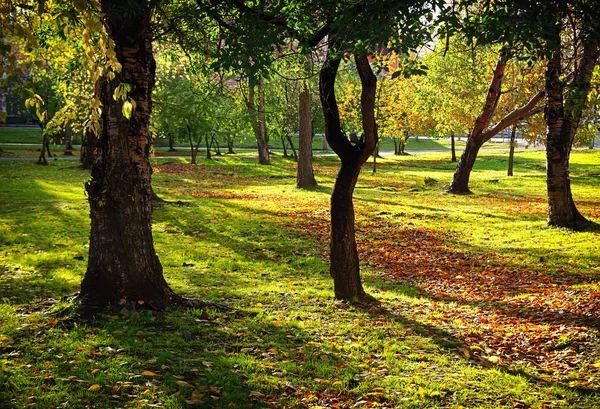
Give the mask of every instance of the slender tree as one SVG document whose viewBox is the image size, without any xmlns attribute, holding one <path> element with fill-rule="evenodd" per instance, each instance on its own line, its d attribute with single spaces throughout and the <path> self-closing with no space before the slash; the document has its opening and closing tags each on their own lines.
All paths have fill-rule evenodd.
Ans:
<svg viewBox="0 0 600 409">
<path fill-rule="evenodd" d="M 303 80 L 301 92 L 299 94 L 299 106 L 298 110 L 299 126 L 298 168 L 297 173 L 297 187 L 306 189 L 315 187 L 317 184 L 314 174 L 312 164 L 312 141 L 313 137 L 311 111 L 311 97 L 309 88 L 307 82 Z"/>
</svg>

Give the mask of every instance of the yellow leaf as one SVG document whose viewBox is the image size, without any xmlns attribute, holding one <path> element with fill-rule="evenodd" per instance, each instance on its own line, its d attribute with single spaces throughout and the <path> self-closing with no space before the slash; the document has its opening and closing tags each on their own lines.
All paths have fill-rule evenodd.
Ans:
<svg viewBox="0 0 600 409">
<path fill-rule="evenodd" d="M 146 370 L 142 372 L 142 375 L 150 377 L 154 377 L 158 375 L 157 374 L 151 371 L 147 370 Z"/>
<path fill-rule="evenodd" d="M 122 112 L 124 116 L 128 119 L 130 119 L 132 114 L 133 107 L 130 101 L 125 101 L 122 107 Z"/>
<path fill-rule="evenodd" d="M 96 374 L 99 370 L 100 369 L 93 369 L 91 372 L 92 375 Z"/>
<path fill-rule="evenodd" d="M 100 390 L 101 389 L 101 385 L 99 384 L 95 384 L 91 385 L 88 389 L 89 391 L 96 392 Z"/>
<path fill-rule="evenodd" d="M 500 361 L 500 357 L 496 356 L 491 356 L 487 357 L 488 361 L 492 363 L 499 363 Z"/>
<path fill-rule="evenodd" d="M 190 386 L 191 385 L 187 382 L 182 380 L 177 380 L 175 383 L 179 386 L 186 387 Z"/>
</svg>

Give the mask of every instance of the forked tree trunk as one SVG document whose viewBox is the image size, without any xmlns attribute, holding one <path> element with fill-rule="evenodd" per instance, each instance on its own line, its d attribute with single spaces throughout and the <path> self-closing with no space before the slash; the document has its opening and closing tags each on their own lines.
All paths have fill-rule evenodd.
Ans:
<svg viewBox="0 0 600 409">
<path fill-rule="evenodd" d="M 317 185 L 312 166 L 312 131 L 311 106 L 310 92 L 307 84 L 305 82 L 299 95 L 299 137 L 297 177 L 297 187 L 305 189 L 312 188 Z"/>
<path fill-rule="evenodd" d="M 296 160 L 297 162 L 298 158 L 297 152 L 292 139 L 293 131 L 291 131 L 287 133 L 285 138 L 289 146 L 289 148 L 292 151 L 291 156 L 292 157 L 295 162 Z"/>
<path fill-rule="evenodd" d="M 221 156 L 221 153 L 218 141 L 217 140 L 214 133 L 212 133 L 211 136 L 211 148 L 215 150 L 215 155 L 217 156 Z"/>
<path fill-rule="evenodd" d="M 500 52 L 497 64 L 494 70 L 493 75 L 484 106 L 481 113 L 476 120 L 474 125 L 468 137 L 464 151 L 457 165 L 452 182 L 447 191 L 456 194 L 466 194 L 470 193 L 469 184 L 470 175 L 477 157 L 479 151 L 484 143 L 488 141 L 501 131 L 515 123 L 537 113 L 542 112 L 542 107 L 536 107 L 537 103 L 542 100 L 545 94 L 542 90 L 535 95 L 524 105 L 514 110 L 501 119 L 497 124 L 488 129 L 491 120 L 496 110 L 501 94 L 502 82 L 507 61 L 506 52 Z"/>
<path fill-rule="evenodd" d="M 574 203 L 570 186 L 569 165 L 570 154 L 575 135 L 590 88 L 592 73 L 599 56 L 599 42 L 594 36 L 583 41 L 583 49 L 579 66 L 570 88 L 574 91 L 569 93 L 567 103 L 563 104 L 564 87 L 561 78 L 562 71 L 561 58 L 560 32 L 557 28 L 551 57 L 547 60 L 545 73 L 547 98 L 545 113 L 547 127 L 546 158 L 548 200 L 549 210 L 548 225 L 558 227 L 563 227 L 575 230 L 581 230 L 589 223 L 585 217 L 581 215 Z"/>
<path fill-rule="evenodd" d="M 517 123 L 514 123 L 511 131 L 510 146 L 508 164 L 507 176 L 513 176 L 514 164 L 514 156 L 516 145 L 516 137 Z"/>
<path fill-rule="evenodd" d="M 92 168 L 92 179 L 86 185 L 90 205 L 91 229 L 88 266 L 81 287 L 81 300 L 84 314 L 89 315 L 99 312 L 108 305 L 117 305 L 126 301 L 135 302 L 157 310 L 164 310 L 176 297 L 164 279 L 161 265 L 154 249 L 151 225 L 151 169 L 149 161 L 151 142 L 149 123 L 152 106 L 151 96 L 155 81 L 155 63 L 152 52 L 151 9 L 145 0 L 131 0 L 129 13 L 123 13 L 122 4 L 116 0 L 101 0 L 101 7 L 108 33 L 115 44 L 116 57 L 122 65 L 122 70 L 113 81 L 104 81 L 99 97 L 103 105 L 102 116 L 102 127 Z M 132 89 L 129 96 L 136 101 L 137 106 L 129 120 L 122 115 L 122 101 L 113 100 L 114 91 L 119 83 L 129 83 Z"/>
<path fill-rule="evenodd" d="M 492 78 L 481 114 L 478 116 L 470 133 L 463 153 L 459 161 L 454 174 L 453 180 L 448 190 L 450 193 L 463 194 L 470 193 L 468 185 L 470 174 L 473 168 L 479 150 L 483 144 L 482 134 L 489 125 L 497 107 L 501 94 L 501 87 L 508 58 L 506 51 L 500 51 L 497 63 L 494 69 Z"/>
<path fill-rule="evenodd" d="M 364 137 L 364 141 L 355 145 L 350 142 L 341 131 L 339 112 L 335 95 L 335 81 L 341 59 L 331 59 L 329 54 L 320 72 L 320 96 L 325 118 L 325 131 L 328 143 L 340 158 L 342 163 L 336 180 L 331 198 L 331 233 L 330 256 L 330 273 L 334 281 L 334 290 L 336 299 L 354 299 L 365 295 L 361 281 L 358 255 L 355 236 L 355 217 L 352 196 L 362 166 L 374 151 L 378 138 L 374 112 L 376 89 L 376 80 L 366 57 L 356 57 L 355 60 L 362 84 L 361 109 Z"/>
</svg>

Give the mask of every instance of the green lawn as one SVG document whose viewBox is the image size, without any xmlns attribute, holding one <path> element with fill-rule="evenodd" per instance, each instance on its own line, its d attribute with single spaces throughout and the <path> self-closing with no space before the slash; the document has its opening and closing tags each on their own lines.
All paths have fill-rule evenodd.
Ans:
<svg viewBox="0 0 600 409">
<path fill-rule="evenodd" d="M 446 152 L 379 159 L 376 174 L 366 165 L 355 192 L 357 234 L 365 289 L 380 302 L 356 306 L 334 301 L 327 259 L 329 198 L 338 165 L 336 159 L 318 157 L 314 165 L 320 188 L 307 192 L 295 188 L 295 163 L 276 155 L 272 166 L 257 166 L 253 158 L 223 157 L 189 165 L 186 158 L 154 160 L 154 190 L 166 200 L 189 202 L 189 206 L 161 205 L 154 212 L 155 245 L 168 282 L 179 294 L 232 306 L 237 314 L 220 313 L 210 309 L 155 313 L 127 310 L 115 311 L 86 324 L 67 325 L 47 311 L 67 306 L 69 299 L 51 303 L 76 291 L 86 268 L 89 228 L 88 208 L 82 184 L 90 177 L 74 163 L 57 161 L 44 168 L 29 162 L 0 162 L 0 408 L 93 407 L 256 408 L 600 408 L 600 356 L 598 303 L 600 299 L 598 230 L 576 233 L 546 227 L 544 152 L 518 152 L 514 178 L 506 177 L 507 151 L 483 151 L 474 167 L 470 196 L 453 196 L 444 191 L 455 169 Z M 598 163 L 600 151 L 576 151 L 571 156 L 573 193 L 581 213 L 600 223 Z"/>
<path fill-rule="evenodd" d="M 0 126 L 0 155 L 20 157 L 31 157 L 31 149 L 39 149 L 42 141 L 41 131 L 37 128 L 5 127 Z M 429 139 L 410 137 L 405 149 L 409 151 L 428 150 L 439 150 L 450 149 L 450 139 Z M 182 156 L 189 156 L 189 148 L 184 140 L 177 142 L 178 147 L 176 152 L 168 152 L 168 140 L 158 138 L 155 142 L 155 151 L 157 155 Z M 256 143 L 253 137 L 248 136 L 235 144 L 235 149 L 243 149 L 238 152 L 243 153 L 247 149 L 256 149 Z M 394 145 L 390 138 L 382 138 L 380 145 L 381 151 L 394 151 Z M 313 151 L 318 152 L 322 151 L 324 136 L 316 135 L 313 141 Z M 509 144 L 489 142 L 484 148 L 507 148 Z M 282 149 L 281 140 L 273 139 L 270 143 L 270 147 L 278 151 Z M 456 141 L 457 152 L 463 149 L 465 145 L 465 138 Z M 51 144 L 51 148 L 62 154 L 62 146 Z M 298 146 L 298 139 L 295 135 L 293 142 L 296 150 Z M 15 146 L 10 144 L 30 144 L 26 146 Z M 225 147 L 221 147 L 224 154 L 227 150 Z M 81 142 L 76 140 L 76 144 Z M 201 151 L 201 155 L 205 154 Z"/>
<path fill-rule="evenodd" d="M 12 127 L 0 126 L 0 144 L 5 143 L 22 143 L 41 144 L 42 140 L 42 134 L 40 129 L 36 127 Z"/>
</svg>

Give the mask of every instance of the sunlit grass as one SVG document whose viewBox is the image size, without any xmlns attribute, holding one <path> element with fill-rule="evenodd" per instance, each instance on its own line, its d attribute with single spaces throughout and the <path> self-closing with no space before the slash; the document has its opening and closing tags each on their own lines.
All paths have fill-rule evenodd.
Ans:
<svg viewBox="0 0 600 409">
<path fill-rule="evenodd" d="M 154 405 L 173 408 L 310 407 L 464 408 L 565 407 L 596 408 L 600 403 L 598 395 L 585 390 L 595 388 L 599 375 L 592 365 L 600 359 L 597 344 L 580 344 L 587 357 L 564 376 L 547 377 L 524 364 L 503 365 L 507 357 L 470 340 L 500 330 L 508 340 L 521 336 L 514 328 L 550 330 L 553 322 L 524 322 L 495 328 L 489 323 L 470 324 L 474 318 L 497 314 L 502 319 L 501 304 L 491 305 L 474 293 L 467 304 L 456 298 L 435 296 L 413 280 L 395 280 L 386 275 L 388 268 L 409 269 L 410 265 L 372 266 L 375 254 L 364 256 L 362 270 L 366 290 L 380 302 L 370 306 L 353 306 L 333 300 L 327 260 L 329 196 L 338 165 L 334 158 L 316 158 L 315 165 L 320 188 L 310 191 L 296 190 L 294 162 L 275 157 L 273 166 L 258 167 L 253 159 L 225 157 L 191 166 L 178 159 L 155 159 L 154 188 L 164 200 L 189 202 L 190 206 L 160 205 L 153 214 L 155 245 L 167 280 L 178 293 L 231 306 L 245 313 L 239 316 L 195 310 L 154 313 L 131 311 L 115 312 L 86 325 L 64 328 L 54 316 L 31 312 L 31 302 L 73 294 L 86 270 L 89 212 L 82 185 L 90 176 L 72 163 L 54 163 L 44 168 L 31 163 L 0 163 L 0 317 L 0 400 L 7 407 L 59 407 L 69 401 L 70 407 L 139 407 Z M 518 152 L 514 178 L 505 177 L 506 151 L 483 152 L 472 175 L 472 196 L 454 196 L 444 192 L 455 168 L 446 153 L 383 158 L 375 174 L 366 166 L 354 191 L 360 252 L 371 246 L 402 252 L 425 243 L 411 242 L 414 236 L 391 236 L 392 231 L 429 231 L 442 245 L 439 250 L 468 254 L 485 269 L 531 269 L 552 277 L 596 276 L 594 281 L 576 282 L 569 289 L 590 294 L 598 291 L 598 232 L 572 233 L 546 227 L 545 183 L 542 152 Z M 585 215 L 598 222 L 598 178 L 594 178 L 600 153 L 583 151 L 572 154 L 574 198 Z M 567 332 L 557 337 L 556 347 L 567 350 L 577 336 Z M 524 288 L 509 300 L 526 302 L 535 295 L 533 289 Z M 501 355 L 500 364 L 486 358 Z"/>
</svg>

